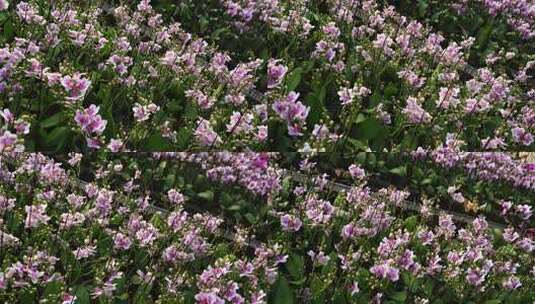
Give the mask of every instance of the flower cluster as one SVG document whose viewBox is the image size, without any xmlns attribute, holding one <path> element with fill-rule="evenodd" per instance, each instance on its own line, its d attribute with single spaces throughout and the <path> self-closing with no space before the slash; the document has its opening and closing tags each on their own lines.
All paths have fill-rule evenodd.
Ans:
<svg viewBox="0 0 535 304">
<path fill-rule="evenodd" d="M 137 289 L 135 296 L 164 300 L 223 303 L 228 302 L 266 303 L 272 296 L 294 298 L 294 294 L 288 282 L 301 282 L 305 298 L 346 296 L 355 301 L 381 301 L 401 291 L 393 283 L 400 285 L 406 297 L 431 300 L 438 296 L 448 296 L 460 302 L 473 297 L 496 298 L 505 289 L 510 296 L 526 300 L 533 285 L 535 241 L 530 233 L 532 225 L 532 211 L 530 205 L 514 203 L 515 197 L 500 202 L 504 214 L 514 214 L 524 221 L 499 224 L 487 220 L 485 211 L 472 218 L 459 216 L 424 197 L 418 208 L 410 207 L 415 194 L 403 189 L 377 187 L 371 170 L 362 163 L 351 163 L 347 169 L 338 169 L 337 177 L 349 177 L 350 184 L 342 186 L 321 172 L 313 155 L 306 156 L 297 169 L 284 161 L 285 155 L 274 153 L 146 153 L 111 156 L 89 162 L 82 161 L 86 156 L 72 154 L 61 164 L 41 154 L 22 154 L 13 152 L 1 158 L 2 195 L 0 201 L 1 215 L 16 215 L 9 226 L 2 223 L 3 255 L 6 262 L 0 272 L 1 298 L 19 294 L 25 290 L 40 290 L 52 282 L 60 289 L 46 289 L 43 294 L 47 299 L 114 300 Z M 215 215 L 250 209 L 245 223 L 239 212 L 230 217 Z M 78 169 L 93 172 L 85 182 L 78 178 Z M 288 170 L 301 171 L 302 180 L 287 174 Z M 89 276 L 77 277 L 79 267 L 88 271 Z M 450 194 L 460 196 L 460 189 L 451 187 Z M 445 287 L 433 290 L 439 282 Z"/>
<path fill-rule="evenodd" d="M 116 6 L 38 5 L 40 1 L 1 5 L 9 23 L 3 42 L 0 52 L 0 92 L 3 106 L 12 110 L 26 121 L 37 121 L 22 138 L 28 141 L 26 148 L 69 151 L 89 147 L 118 151 L 119 141 L 122 150 L 166 149 L 179 150 L 203 149 L 300 151 L 363 150 L 394 151 L 403 146 L 437 148 L 451 132 L 465 141 L 467 150 L 493 150 L 518 147 L 530 149 L 534 144 L 534 90 L 529 86 L 534 65 L 529 46 L 506 52 L 494 48 L 472 67 L 467 65 L 472 53 L 484 49 L 484 32 L 477 39 L 463 34 L 444 35 L 431 26 L 403 15 L 399 7 L 385 6 L 373 0 L 361 1 L 331 0 L 321 8 L 302 0 L 289 4 L 282 1 L 225 1 L 206 3 L 188 2 L 179 10 L 165 8 L 147 1 Z M 488 7 L 490 15 L 503 15 L 529 39 L 533 7 L 525 1 L 482 1 L 475 6 Z M 90 105 L 101 108 L 109 125 L 103 134 L 77 128 L 79 116 Z M 2 137 L 7 146 L 14 138 L 11 130 Z M 188 27 L 173 20 L 199 23 Z M 285 124 L 289 132 L 280 132 L 280 123 Z M 204 20 L 213 21 L 208 31 Z"/>
</svg>

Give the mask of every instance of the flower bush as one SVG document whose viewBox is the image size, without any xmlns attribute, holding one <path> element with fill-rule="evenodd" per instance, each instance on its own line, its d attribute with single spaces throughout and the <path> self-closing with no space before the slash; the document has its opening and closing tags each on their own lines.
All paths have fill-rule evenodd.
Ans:
<svg viewBox="0 0 535 304">
<path fill-rule="evenodd" d="M 535 183 L 535 99 L 534 72 L 535 6 L 527 0 L 490 1 L 264 0 L 192 0 L 80 1 L 0 0 L 0 301 L 7 303 L 236 303 L 535 303 L 535 230 L 533 210 Z"/>
<path fill-rule="evenodd" d="M 6 3 L 0 13 L 4 31 L 2 37 L 1 107 L 16 117 L 19 126 L 14 133 L 12 120 L 3 120 L 7 149 L 48 150 L 68 152 L 73 150 L 104 149 L 113 151 L 146 150 L 166 151 L 223 150 L 354 152 L 359 151 L 395 151 L 437 148 L 453 138 L 461 143 L 463 150 L 474 151 L 514 149 L 531 150 L 533 146 L 533 99 L 532 71 L 535 65 L 530 44 L 505 52 L 516 40 L 531 41 L 530 5 L 522 2 L 501 5 L 484 1 L 469 5 L 464 2 L 434 7 L 430 1 L 420 1 L 419 16 L 405 16 L 405 5 L 391 6 L 376 1 L 334 0 L 319 4 L 314 1 L 214 1 L 210 2 L 184 1 L 178 5 L 165 1 L 143 1 L 122 5 L 114 2 L 83 4 L 36 1 Z M 506 16 L 507 21 L 525 34 L 503 37 L 493 32 L 492 23 L 480 32 L 465 31 L 465 24 L 480 7 L 488 10 L 488 16 L 478 17 L 483 20 Z M 460 27 L 442 34 L 442 17 L 426 18 L 436 10 L 453 17 L 456 9 L 458 22 L 446 21 Z M 79 113 L 85 113 L 89 120 L 81 123 Z M 489 44 L 488 39 L 503 41 L 502 45 Z"/>
<path fill-rule="evenodd" d="M 522 303 L 533 300 L 535 238 L 531 205 L 527 204 L 535 196 L 531 190 L 491 192 L 501 183 L 524 187 L 507 179 L 508 173 L 499 170 L 496 178 L 485 178 L 485 166 L 471 166 L 468 172 L 460 165 L 486 155 L 458 153 L 459 169 L 443 175 L 441 166 L 418 155 L 421 160 L 411 163 L 415 155 L 366 154 L 351 158 L 326 154 L 232 153 L 228 152 L 200 153 L 73 154 L 52 158 L 43 154 L 14 152 L 1 158 L 2 254 L 0 294 L 1 300 L 32 303 L 38 299 L 64 303 L 115 302 L 201 303 L 332 302 L 340 303 L 395 302 L 457 302 L 476 301 Z M 513 154 L 486 161 L 500 164 L 505 157 L 515 162 Z M 484 200 L 490 209 L 477 204 Z"/>
</svg>

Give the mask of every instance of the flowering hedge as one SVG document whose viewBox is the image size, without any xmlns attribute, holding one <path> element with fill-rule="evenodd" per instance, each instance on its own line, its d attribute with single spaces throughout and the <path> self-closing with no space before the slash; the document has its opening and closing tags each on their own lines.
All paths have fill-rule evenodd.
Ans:
<svg viewBox="0 0 535 304">
<path fill-rule="evenodd" d="M 452 7 L 441 8 L 420 0 L 423 23 L 406 15 L 404 6 L 396 7 L 373 1 L 335 0 L 322 3 L 299 1 L 207 1 L 184 1 L 177 5 L 169 1 L 144 1 L 121 5 L 114 2 L 85 4 L 37 1 L 3 2 L 0 13 L 3 31 L 2 36 L 0 87 L 2 114 L 1 150 L 50 150 L 67 152 L 77 149 L 184 151 L 198 150 L 317 151 L 335 152 L 415 150 L 418 146 L 429 150 L 456 140 L 463 150 L 475 151 L 513 149 L 531 150 L 533 146 L 534 97 L 532 75 L 534 67 L 530 15 L 534 7 L 519 2 L 516 6 L 498 6 L 487 1 L 470 6 L 462 1 L 453 7 L 461 13 L 458 30 L 441 35 L 443 19 L 425 17 L 436 10 L 454 16 Z M 493 15 L 509 16 L 508 21 L 522 30 L 523 34 L 504 37 L 490 23 L 479 31 L 464 34 L 465 23 L 473 21 L 467 11 L 480 10 L 481 6 L 489 9 L 489 16 L 480 18 L 508 26 Z M 502 45 L 490 41 L 503 41 Z"/>
<path fill-rule="evenodd" d="M 0 0 L 0 299 L 1 303 L 256 303 L 535 303 L 535 222 L 532 209 L 535 198 L 535 100 L 535 4 L 526 0 L 379 1 L 375 0 L 190 0 L 84 1 Z"/>
<path fill-rule="evenodd" d="M 486 168 L 473 166 L 469 173 L 462 169 L 445 174 L 432 162 L 420 161 L 409 166 L 412 155 L 366 154 L 352 158 L 333 158 L 331 154 L 310 155 L 266 153 L 171 153 L 116 155 L 98 154 L 60 156 L 59 162 L 41 154 L 15 154 L 1 158 L 2 262 L 0 272 L 0 299 L 31 304 L 38 299 L 66 303 L 158 302 L 237 303 L 295 302 L 378 303 L 434 303 L 449 302 L 524 303 L 534 300 L 531 290 L 535 284 L 535 237 L 531 205 L 534 195 L 531 191 L 488 192 L 499 184 L 496 179 L 488 179 L 486 186 L 478 180 Z M 477 205 L 483 199 L 488 206 L 500 206 L 498 210 Z M 437 185 L 437 189 L 426 189 L 421 185 Z M 475 157 L 479 155 L 459 155 L 459 159 Z M 424 179 L 418 171 L 430 171 Z M 454 211 L 465 209 L 468 216 Z"/>
</svg>

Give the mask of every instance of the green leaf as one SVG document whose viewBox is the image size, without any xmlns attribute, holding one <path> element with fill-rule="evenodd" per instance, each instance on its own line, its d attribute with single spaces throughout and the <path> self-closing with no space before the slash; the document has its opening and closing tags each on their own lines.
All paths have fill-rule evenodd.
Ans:
<svg viewBox="0 0 535 304">
<path fill-rule="evenodd" d="M 313 298 L 317 298 L 321 297 L 324 291 L 330 286 L 331 282 L 331 280 L 323 280 L 325 279 L 319 277 L 318 275 L 311 280 L 310 286 L 312 293 Z"/>
<path fill-rule="evenodd" d="M 302 77 L 302 68 L 296 68 L 291 74 L 288 79 L 287 87 L 288 91 L 293 91 L 296 89 L 300 82 Z"/>
<path fill-rule="evenodd" d="M 418 286 L 417 281 L 417 280 L 414 276 L 409 273 L 405 272 L 404 271 L 401 275 L 402 280 L 404 284 L 408 287 L 411 292 L 415 292 L 416 291 Z"/>
<path fill-rule="evenodd" d="M 360 112 L 357 116 L 357 117 L 355 121 L 356 124 L 358 124 L 366 120 L 367 119 L 365 115 L 361 113 Z"/>
<path fill-rule="evenodd" d="M 63 112 L 59 112 L 45 119 L 40 122 L 41 127 L 45 128 L 49 128 L 58 125 L 63 119 Z"/>
<path fill-rule="evenodd" d="M 490 21 L 481 28 L 478 35 L 477 40 L 477 44 L 480 48 L 481 49 L 485 49 L 492 33 L 493 27 L 493 23 Z"/>
<path fill-rule="evenodd" d="M 327 89 L 327 84 L 326 84 L 322 86 L 321 87 L 321 88 L 317 95 L 318 101 L 319 99 L 320 104 L 323 104 L 325 100 Z"/>
<path fill-rule="evenodd" d="M 171 146 L 169 143 L 161 134 L 157 133 L 153 133 L 146 141 L 145 149 L 152 151 L 160 151 L 169 150 Z"/>
<path fill-rule="evenodd" d="M 304 258 L 300 255 L 296 254 L 292 254 L 289 258 L 286 264 L 286 269 L 287 267 L 288 271 L 292 277 L 292 279 L 296 281 L 300 281 L 304 276 Z"/>
<path fill-rule="evenodd" d="M 89 293 L 86 287 L 81 285 L 75 288 L 75 292 L 74 293 L 77 299 L 76 302 L 76 304 L 89 304 L 90 302 L 90 298 Z"/>
<path fill-rule="evenodd" d="M 398 92 L 397 84 L 396 86 L 394 83 L 391 83 L 387 85 L 384 91 L 384 99 L 390 99 L 394 97 L 395 97 Z"/>
<path fill-rule="evenodd" d="M 420 18 L 424 18 L 426 13 L 426 11 L 429 5 L 427 1 L 425 0 L 419 0 L 418 3 L 418 10 L 419 16 Z"/>
<path fill-rule="evenodd" d="M 407 292 L 405 291 L 400 291 L 395 293 L 391 296 L 393 300 L 399 303 L 405 303 L 407 299 Z"/>
<path fill-rule="evenodd" d="M 407 218 L 406 218 L 404 222 L 404 225 L 406 229 L 410 232 L 411 232 L 415 231 L 418 221 L 418 220 L 417 216 L 411 216 Z"/>
<path fill-rule="evenodd" d="M 376 90 L 370 98 L 370 107 L 374 107 L 378 105 L 381 102 L 382 98 L 381 94 L 377 91 Z"/>
<path fill-rule="evenodd" d="M 248 220 L 248 222 L 252 224 L 256 224 L 258 221 L 256 217 L 251 213 L 247 213 L 243 216 Z"/>
<path fill-rule="evenodd" d="M 185 150 L 188 148 L 192 141 L 193 132 L 194 131 L 189 128 L 182 128 L 178 131 L 177 138 L 177 148 L 181 150 Z"/>
<path fill-rule="evenodd" d="M 58 281 L 54 281 L 47 284 L 44 291 L 44 295 L 45 297 L 52 296 L 59 296 L 61 289 L 61 283 Z"/>
<path fill-rule="evenodd" d="M 29 290 L 24 290 L 20 295 L 19 299 L 19 303 L 24 304 L 31 304 L 36 303 L 35 299 L 35 295 Z"/>
<path fill-rule="evenodd" d="M 65 144 L 67 140 L 67 138 L 70 132 L 69 128 L 65 126 L 60 126 L 62 127 L 57 127 L 53 129 L 50 133 L 47 134 L 47 144 L 53 147 L 57 150 L 61 150 L 61 149 Z"/>
<path fill-rule="evenodd" d="M 305 98 L 306 104 L 311 107 L 310 108 L 309 114 L 307 118 L 307 123 L 312 126 L 319 122 L 321 115 L 323 111 L 323 107 L 321 103 L 315 95 L 311 94 L 310 94 Z"/>
<path fill-rule="evenodd" d="M 214 192 L 209 190 L 204 192 L 198 193 L 198 196 L 208 201 L 212 202 L 214 198 Z"/>
<path fill-rule="evenodd" d="M 298 286 L 302 285 L 306 282 L 306 278 L 302 278 L 301 280 L 290 281 L 290 284 Z"/>
<path fill-rule="evenodd" d="M 274 290 L 273 299 L 270 303 L 285 304 L 293 304 L 294 302 L 294 298 L 293 293 L 286 278 L 282 276 L 280 276 L 275 286 Z"/>
<path fill-rule="evenodd" d="M 5 21 L 3 25 L 3 38 L 5 39 L 4 41 L 8 42 L 12 40 L 15 34 L 15 30 L 12 22 L 11 19 L 9 19 Z"/>
<path fill-rule="evenodd" d="M 346 299 L 345 298 L 344 290 L 342 289 L 337 288 L 334 295 L 333 300 L 333 304 L 343 304 L 347 303 Z"/>
<path fill-rule="evenodd" d="M 375 138 L 381 129 L 382 128 L 381 124 L 377 119 L 373 118 L 368 118 L 360 124 L 359 124 L 358 128 L 360 136 L 358 137 L 361 139 L 371 139 Z"/>
<path fill-rule="evenodd" d="M 434 281 L 432 279 L 428 279 L 424 284 L 424 291 L 426 295 L 426 296 L 431 297 L 433 294 L 433 292 L 435 285 Z"/>
<path fill-rule="evenodd" d="M 237 211 L 241 210 L 242 207 L 238 204 L 236 204 L 229 206 L 227 209 L 227 210 L 232 211 Z"/>
<path fill-rule="evenodd" d="M 402 176 L 406 176 L 407 172 L 407 168 L 406 165 L 391 169 L 388 171 L 390 172 L 397 175 Z"/>
<path fill-rule="evenodd" d="M 197 119 L 199 115 L 198 111 L 196 107 L 193 103 L 186 103 L 186 105 L 184 113 L 184 117 L 191 120 L 195 120 Z"/>
<path fill-rule="evenodd" d="M 183 106 L 179 100 L 173 100 L 167 104 L 167 109 L 172 113 L 180 113 L 181 110 L 182 112 Z"/>
</svg>

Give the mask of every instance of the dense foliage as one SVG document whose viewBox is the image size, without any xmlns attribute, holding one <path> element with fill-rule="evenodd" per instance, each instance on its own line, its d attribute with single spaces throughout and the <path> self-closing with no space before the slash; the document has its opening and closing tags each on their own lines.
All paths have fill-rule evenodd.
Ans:
<svg viewBox="0 0 535 304">
<path fill-rule="evenodd" d="M 535 286 L 535 235 L 531 205 L 534 195 L 531 189 L 535 183 L 532 164 L 526 165 L 514 156 L 504 154 L 495 160 L 479 153 L 457 154 L 457 169 L 447 171 L 435 159 L 425 160 L 426 153 L 400 155 L 366 153 L 350 158 L 319 155 L 220 152 L 216 153 L 174 153 L 114 155 L 104 154 L 72 154 L 58 162 L 42 154 L 15 154 L 1 158 L 2 270 L 0 274 L 0 298 L 7 302 L 33 303 L 36 299 L 67 303 L 153 303 L 222 303 L 226 301 L 233 303 L 325 303 L 366 303 L 370 302 L 403 303 L 524 303 L 535 300 L 531 289 Z M 490 162 L 497 166 L 505 159 L 531 177 L 522 184 L 509 180 L 512 175 L 502 171 L 491 177 L 486 170 Z M 466 169 L 463 164 L 474 163 Z M 484 163 L 476 161 L 487 157 Z"/>
<path fill-rule="evenodd" d="M 101 0 L 88 1 L 0 0 L 0 303 L 197 303 L 201 304 L 246 303 L 535 303 L 535 156 L 535 39 L 535 2 L 528 0 Z"/>
<path fill-rule="evenodd" d="M 177 151 L 189 150 L 324 151 L 397 151 L 439 147 L 455 140 L 462 150 L 532 150 L 535 94 L 532 77 L 535 66 L 533 51 L 534 4 L 524 1 L 475 1 L 469 4 L 465 1 L 418 1 L 418 11 L 403 1 L 395 7 L 385 2 L 372 0 L 288 1 L 151 1 L 144 0 L 133 4 L 93 1 L 87 3 L 34 1 L 9 3 L 3 0 L 0 15 L 3 30 L 1 42 L 0 105 L 3 109 L 1 150 L 14 149 L 18 142 L 29 150 L 65 151 L 95 149 Z"/>
</svg>

